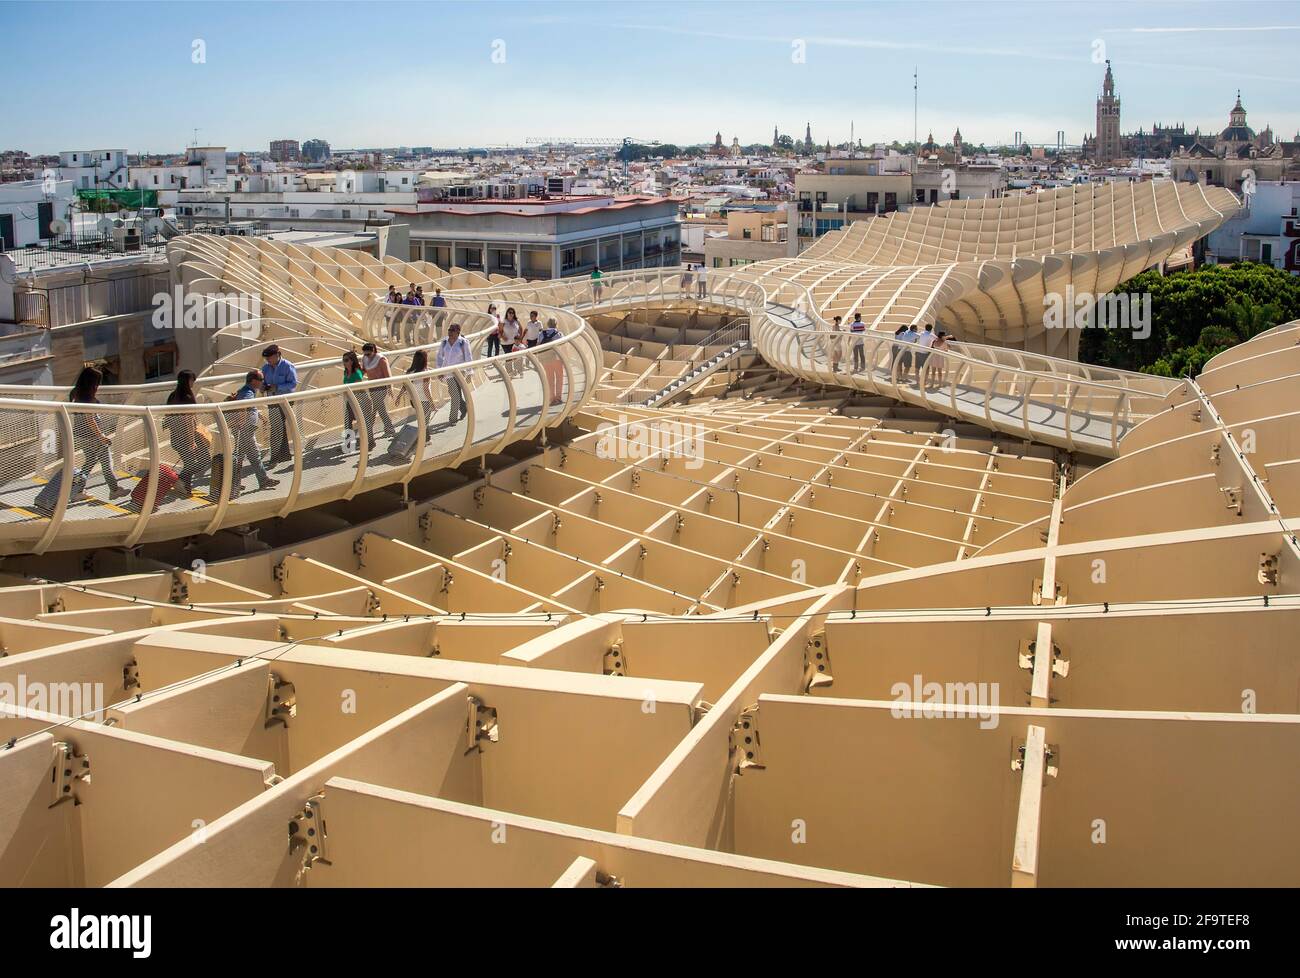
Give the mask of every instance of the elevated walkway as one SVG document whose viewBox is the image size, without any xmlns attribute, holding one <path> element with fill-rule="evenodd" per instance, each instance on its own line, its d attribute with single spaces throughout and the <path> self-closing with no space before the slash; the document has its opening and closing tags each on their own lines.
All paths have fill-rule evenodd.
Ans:
<svg viewBox="0 0 1300 978">
<path fill-rule="evenodd" d="M 36 391 L 33 397 L 0 390 L 0 553 L 21 553 L 98 546 L 132 546 L 141 542 L 209 533 L 313 507 L 385 485 L 405 485 L 417 476 L 498 451 L 512 442 L 529 439 L 577 411 L 589 400 L 602 371 L 600 346 L 593 329 L 581 318 L 561 310 L 547 310 L 562 321 L 563 337 L 543 347 L 413 375 L 341 386 L 336 361 L 301 364 L 304 388 L 292 394 L 227 403 L 223 395 L 243 381 L 237 375 L 205 379 L 198 389 L 200 403 L 178 407 L 148 402 L 166 396 L 157 387 L 104 389 L 104 404 L 68 404 L 66 392 Z M 259 486 L 249 455 L 267 458 L 268 481 Z M 187 478 L 170 489 L 168 469 Z M 452 409 L 463 399 L 464 407 L 453 420 Z"/>
</svg>

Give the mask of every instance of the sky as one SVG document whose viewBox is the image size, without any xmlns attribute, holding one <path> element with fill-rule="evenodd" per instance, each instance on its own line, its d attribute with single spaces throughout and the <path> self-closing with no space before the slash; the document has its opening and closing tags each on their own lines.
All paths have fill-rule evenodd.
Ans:
<svg viewBox="0 0 1300 978">
<path fill-rule="evenodd" d="M 800 139 L 808 122 L 815 140 L 907 141 L 913 134 L 913 69 L 919 73 L 916 128 L 947 143 L 959 125 L 967 145 L 1009 143 L 1018 130 L 1027 142 L 1054 144 L 1059 129 L 1073 145 L 1092 132 L 1106 58 L 1111 59 L 1122 104 L 1122 130 L 1179 122 L 1218 132 L 1240 89 L 1250 125 L 1290 140 L 1300 128 L 1300 2 L 998 2 L 992 0 L 881 2 L 466 2 L 123 2 L 49 3 L 0 0 L 0 37 L 5 38 L 7 94 L 0 116 L 0 148 L 40 153 L 99 148 L 163 154 L 194 143 L 263 151 L 274 138 L 324 138 L 335 149 L 403 145 L 449 147 L 520 144 L 529 137 L 630 138 L 683 145 L 710 142 L 720 129 L 726 143 L 769 143 L 775 126 Z"/>
</svg>

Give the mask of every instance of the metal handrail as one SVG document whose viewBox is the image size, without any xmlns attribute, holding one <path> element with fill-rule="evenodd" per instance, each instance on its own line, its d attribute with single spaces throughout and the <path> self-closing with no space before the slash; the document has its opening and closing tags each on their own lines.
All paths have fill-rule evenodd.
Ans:
<svg viewBox="0 0 1300 978">
<path fill-rule="evenodd" d="M 6 441 L 5 480 L 0 487 L 0 553 L 36 552 L 85 546 L 127 546 L 251 523 L 389 484 L 406 485 L 416 475 L 497 451 L 510 442 L 533 436 L 582 408 L 596 391 L 602 360 L 599 340 L 584 319 L 566 310 L 550 309 L 563 324 L 561 337 L 543 346 L 420 373 L 344 385 L 340 383 L 250 400 L 184 405 L 71 403 L 61 399 L 0 397 L 0 432 Z M 254 451 L 260 464 L 267 442 L 278 441 L 280 428 L 290 458 L 268 470 L 279 483 L 243 492 Z M 377 420 L 390 417 L 395 430 L 412 424 L 416 438 L 408 454 L 382 450 Z M 433 421 L 435 413 L 457 399 L 456 388 L 464 415 L 457 423 Z M 188 477 L 183 492 L 168 485 L 173 472 Z M 89 484 L 76 496 L 72 495 L 80 472 Z M 112 495 L 110 481 L 118 482 L 120 495 Z M 207 495 L 193 491 L 207 480 Z M 134 500 L 123 491 L 134 483 Z"/>
</svg>

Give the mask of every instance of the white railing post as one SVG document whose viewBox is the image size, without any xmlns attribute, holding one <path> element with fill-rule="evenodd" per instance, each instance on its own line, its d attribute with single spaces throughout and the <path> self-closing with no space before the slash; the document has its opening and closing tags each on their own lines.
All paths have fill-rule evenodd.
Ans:
<svg viewBox="0 0 1300 978">
<path fill-rule="evenodd" d="M 65 516 L 70 500 L 71 486 L 76 469 L 75 464 L 75 448 L 73 438 L 73 427 L 68 406 L 59 404 L 57 411 L 59 430 L 59 442 L 63 447 L 63 457 L 60 469 L 60 488 L 57 501 L 51 515 L 49 525 L 33 549 L 36 554 L 41 554 L 46 551 L 55 538 Z"/>
<path fill-rule="evenodd" d="M 215 501 L 214 515 L 202 532 L 206 535 L 212 535 L 222 524 L 229 505 L 233 479 L 234 455 L 237 446 L 232 439 L 230 427 L 224 409 L 218 405 L 216 412 L 218 434 L 214 446 L 214 453 L 220 445 L 222 461 L 222 486 L 220 494 Z"/>
<path fill-rule="evenodd" d="M 343 498 L 351 499 L 359 489 L 364 479 L 370 452 L 375 445 L 371 428 L 373 419 L 366 416 L 370 413 L 361 411 L 360 399 L 350 387 L 344 387 L 343 394 L 352 408 L 357 427 L 356 445 L 357 455 L 357 471 L 351 484 Z M 370 403 L 373 387 L 365 390 L 365 400 Z M 345 445 L 347 440 L 347 432 L 343 431 L 343 437 Z"/>
<path fill-rule="evenodd" d="M 287 399 L 282 403 L 286 438 L 292 447 L 292 456 L 294 464 L 291 480 L 285 503 L 277 515 L 283 517 L 292 512 L 299 494 L 303 471 L 306 447 L 301 437 L 298 419 L 298 400 Z"/>
</svg>

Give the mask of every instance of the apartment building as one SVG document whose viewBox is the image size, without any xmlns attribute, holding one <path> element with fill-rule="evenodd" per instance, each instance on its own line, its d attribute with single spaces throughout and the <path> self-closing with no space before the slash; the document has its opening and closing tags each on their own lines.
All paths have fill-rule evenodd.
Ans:
<svg viewBox="0 0 1300 978">
<path fill-rule="evenodd" d="M 164 192 L 217 186 L 224 189 L 227 184 L 229 169 L 227 164 L 225 147 L 189 147 L 182 158 L 172 162 L 139 165 L 130 167 L 128 183 L 131 188 Z"/>
<path fill-rule="evenodd" d="M 726 217 L 726 233 L 721 235 L 706 235 L 703 241 L 703 263 L 710 268 L 730 268 L 770 259 L 792 256 L 797 253 L 797 235 L 790 235 L 790 226 L 797 225 L 798 213 L 794 205 L 787 205 L 728 210 Z"/>
<path fill-rule="evenodd" d="M 60 152 L 59 178 L 71 181 L 74 189 L 125 189 L 128 185 L 128 155 L 125 149 L 86 150 Z"/>
<path fill-rule="evenodd" d="M 1256 183 L 1254 193 L 1243 197 L 1245 207 L 1212 232 L 1205 241 L 1205 259 L 1208 264 L 1224 264 L 1243 260 L 1263 263 L 1300 275 L 1300 184 L 1277 181 L 1261 181 Z"/>
<path fill-rule="evenodd" d="M 299 142 L 291 139 L 271 140 L 269 147 L 269 155 L 272 160 L 280 162 L 298 161 L 301 157 Z"/>
<path fill-rule="evenodd" d="M 951 163 L 943 165 L 937 161 L 922 161 L 917 166 L 912 178 L 912 203 L 918 205 L 936 204 L 941 200 L 995 199 L 1002 196 L 1007 188 L 1007 176 L 1003 168 L 995 163 Z"/>
<path fill-rule="evenodd" d="M 854 221 L 907 208 L 912 199 L 912 176 L 910 172 L 898 172 L 888 159 L 834 159 L 826 161 L 823 171 L 799 173 L 795 175 L 795 194 L 799 219 L 797 227 L 801 250 L 822 234 L 840 229 Z"/>
<path fill-rule="evenodd" d="M 450 203 L 420 203 L 405 207 L 389 207 L 395 222 L 409 224 L 412 260 L 424 259 L 444 268 L 459 267 L 475 271 L 539 279 L 588 274 L 597 267 L 607 271 L 680 264 L 681 237 L 677 202 L 670 198 L 625 196 L 538 198 L 506 200 L 490 199 Z"/>
</svg>

